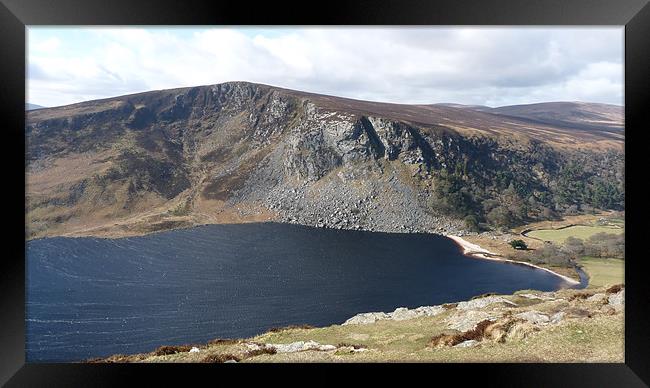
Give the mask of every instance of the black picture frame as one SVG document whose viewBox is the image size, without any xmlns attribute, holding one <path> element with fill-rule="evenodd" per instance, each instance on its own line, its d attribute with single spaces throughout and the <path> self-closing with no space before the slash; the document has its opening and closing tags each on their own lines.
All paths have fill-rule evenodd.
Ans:
<svg viewBox="0 0 650 388">
<path fill-rule="evenodd" d="M 298 370 L 315 378 L 322 376 L 325 383 L 331 372 L 352 371 L 351 365 L 249 365 L 163 365 L 26 364 L 24 350 L 25 246 L 23 201 L 25 178 L 23 166 L 25 146 L 24 130 L 25 110 L 25 25 L 32 25 L 345 25 L 625 25 L 626 206 L 633 209 L 626 216 L 626 278 L 625 364 L 367 364 L 355 366 L 352 381 L 374 376 L 422 377 L 431 382 L 437 381 L 439 374 L 453 376 L 455 384 L 477 379 L 483 385 L 514 386 L 646 386 L 650 381 L 650 330 L 646 329 L 650 299 L 641 256 L 633 255 L 642 240 L 644 208 L 642 174 L 636 176 L 634 166 L 643 171 L 643 134 L 648 115 L 650 99 L 649 68 L 650 7 L 647 0 L 546 0 L 528 1 L 506 0 L 476 1 L 467 0 L 443 1 L 359 1 L 352 3 L 340 0 L 312 4 L 305 2 L 268 2 L 256 4 L 239 1 L 191 1 L 155 0 L 146 1 L 0 0 L 0 39 L 1 57 L 0 109 L 2 113 L 2 175 L 7 181 L 4 186 L 4 251 L 0 276 L 0 382 L 12 386 L 115 386 L 130 382 L 138 374 L 171 384 L 172 378 L 181 377 L 186 384 L 203 377 L 222 379 L 225 374 L 255 382 L 255 378 L 269 378 L 278 372 L 294 373 Z M 249 374 L 253 367 L 260 374 Z"/>
</svg>

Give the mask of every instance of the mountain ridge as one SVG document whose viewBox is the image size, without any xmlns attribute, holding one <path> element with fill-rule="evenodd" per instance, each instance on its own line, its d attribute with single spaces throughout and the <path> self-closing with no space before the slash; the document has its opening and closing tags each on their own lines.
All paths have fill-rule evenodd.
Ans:
<svg viewBox="0 0 650 388">
<path fill-rule="evenodd" d="M 42 109 L 47 108 L 45 107 L 40 105 L 28 103 L 26 103 L 25 106 L 25 110 L 27 111 L 31 110 Z"/>
<path fill-rule="evenodd" d="M 329 227 L 393 231 L 461 231 L 480 223 L 494 224 L 499 218 L 534 219 L 546 208 L 559 205 L 555 212 L 590 201 L 609 206 L 621 204 L 623 133 L 594 129 L 587 131 L 560 125 L 539 123 L 460 108 L 380 103 L 327 96 L 244 82 L 153 91 L 27 112 L 27 215 L 30 237 L 66 234 L 128 235 L 204 223 L 277 221 Z M 589 161 L 588 190 L 568 187 L 563 200 L 558 200 L 554 181 L 569 164 L 583 163 Z M 497 197 L 514 209 L 506 210 L 493 203 Z M 571 195 L 589 196 L 588 200 L 564 198 Z M 475 214 L 476 221 L 463 220 Z"/>
<path fill-rule="evenodd" d="M 201 90 L 217 87 L 221 85 L 237 85 L 276 91 L 284 94 L 309 100 L 323 107 L 363 115 L 373 115 L 386 116 L 419 125 L 451 125 L 454 129 L 467 132 L 486 131 L 485 124 L 492 130 L 492 135 L 500 129 L 510 134 L 520 134 L 528 129 L 535 129 L 530 126 L 533 116 L 524 114 L 506 114 L 511 111 L 523 107 L 558 105 L 581 105 L 589 107 L 605 107 L 622 110 L 623 108 L 615 105 L 607 104 L 579 102 L 551 102 L 505 106 L 493 108 L 488 107 L 457 104 L 408 104 L 367 101 L 357 99 L 293 90 L 274 86 L 243 81 L 235 81 L 218 84 L 156 90 L 76 103 L 52 108 L 47 108 L 39 113 L 44 115 L 48 112 L 57 111 L 64 115 L 69 114 L 84 114 L 83 110 L 78 113 L 75 109 L 110 102 L 135 100 L 154 94 L 185 93 L 191 90 Z M 567 122 L 538 120 L 535 124 L 544 128 L 555 129 L 581 129 L 580 123 L 572 122 L 574 128 L 566 127 Z M 459 121 L 458 116 L 467 115 L 467 107 L 478 113 L 471 116 L 470 125 L 462 126 L 457 125 Z M 611 118 L 607 126 L 593 126 L 589 129 L 608 130 L 613 126 L 622 129 L 622 113 L 619 122 Z M 588 141 L 604 141 L 602 137 L 615 140 L 623 140 L 622 136 L 617 135 L 611 136 L 600 133 L 601 137 L 589 137 Z M 508 123 L 504 123 L 502 116 L 507 116 L 512 120 Z M 570 141 L 561 144 L 565 146 L 572 146 Z M 565 131 L 559 130 L 563 135 Z M 94 113 L 91 109 L 88 113 Z"/>
</svg>

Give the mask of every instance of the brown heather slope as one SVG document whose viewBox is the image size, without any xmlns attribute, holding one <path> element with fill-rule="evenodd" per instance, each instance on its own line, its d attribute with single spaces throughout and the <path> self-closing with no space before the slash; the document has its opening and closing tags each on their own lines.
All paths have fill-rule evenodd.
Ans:
<svg viewBox="0 0 650 388">
<path fill-rule="evenodd" d="M 440 173 L 456 172 L 468 186 L 481 188 L 473 200 L 498 199 L 504 188 L 492 182 L 497 173 L 507 171 L 507 180 L 526 182 L 528 196 L 555 190 L 553 179 L 570 159 L 594 161 L 589 173 L 600 180 L 621 181 L 623 132 L 575 129 L 564 124 L 555 125 L 448 106 L 387 104 L 312 94 L 245 82 L 233 82 L 215 85 L 154 91 L 27 112 L 26 139 L 27 143 L 26 168 L 27 181 L 26 214 L 28 238 L 59 235 L 125 236 L 206 223 L 256 222 L 274 220 L 332 227 L 393 231 L 414 230 L 456 232 L 464 228 L 458 215 L 429 206 Z"/>
<path fill-rule="evenodd" d="M 554 126 L 586 131 L 603 131 L 618 134 L 624 129 L 624 110 L 622 106 L 592 103 L 574 102 L 550 102 L 548 103 L 543 103 L 508 106 L 491 109 L 489 112 L 513 117 L 534 122 L 543 123 Z"/>
<path fill-rule="evenodd" d="M 348 112 L 363 116 L 373 115 L 406 122 L 416 126 L 433 127 L 447 127 L 468 135 L 484 134 L 505 138 L 512 136 L 538 140 L 558 147 L 603 149 L 607 148 L 620 149 L 624 136 L 622 132 L 623 126 L 623 108 L 615 105 L 573 102 L 557 102 L 499 107 L 486 110 L 471 107 L 469 111 L 461 105 L 447 104 L 416 105 L 398 104 L 366 101 L 281 89 L 287 93 L 310 100 L 320 106 L 336 111 Z M 583 131 L 583 124 L 594 124 L 593 131 Z M 504 119 L 504 114 L 511 117 Z"/>
<path fill-rule="evenodd" d="M 494 108 L 478 105 L 448 104 L 437 104 L 433 106 L 447 106 L 472 111 L 489 113 L 537 125 L 543 125 L 575 131 L 596 132 L 612 132 L 612 138 L 620 138 L 624 131 L 624 107 L 610 104 L 577 102 L 546 102 L 530 104 L 506 106 Z"/>
<path fill-rule="evenodd" d="M 445 127 L 462 131 L 468 135 L 477 134 L 487 134 L 499 137 L 513 136 L 539 140 L 558 147 L 588 147 L 598 149 L 612 148 L 619 150 L 623 139 L 623 107 L 605 104 L 574 102 L 555 102 L 507 106 L 495 108 L 466 106 L 455 104 L 410 105 L 367 101 L 303 92 L 264 85 L 234 82 L 222 85 L 253 85 L 264 92 L 273 91 L 286 96 L 291 96 L 303 101 L 308 100 L 320 107 L 330 110 L 350 113 L 360 116 L 377 116 L 405 122 L 418 126 L 431 127 Z M 173 95 L 204 90 L 214 86 L 191 87 L 148 92 L 80 103 L 61 107 L 40 109 L 29 113 L 29 120 L 39 121 L 55 118 L 65 118 L 111 110 L 128 104 L 127 101 L 138 101 L 144 106 L 147 101 L 168 100 Z M 593 125 L 593 131 L 583 131 L 581 125 Z M 502 116 L 510 116 L 507 120 Z"/>
</svg>

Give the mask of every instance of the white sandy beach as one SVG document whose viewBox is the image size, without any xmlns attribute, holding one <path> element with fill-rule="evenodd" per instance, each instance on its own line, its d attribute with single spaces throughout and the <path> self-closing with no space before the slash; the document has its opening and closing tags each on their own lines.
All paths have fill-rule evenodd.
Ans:
<svg viewBox="0 0 650 388">
<path fill-rule="evenodd" d="M 489 260 L 514 263 L 528 266 L 549 272 L 561 278 L 571 284 L 579 284 L 580 282 L 546 268 L 530 263 L 496 257 L 492 257 L 485 255 L 496 255 L 496 254 L 485 249 L 476 244 L 471 243 L 458 236 L 450 235 L 445 236 L 453 240 L 463 248 L 463 253 L 467 255 Z"/>
</svg>

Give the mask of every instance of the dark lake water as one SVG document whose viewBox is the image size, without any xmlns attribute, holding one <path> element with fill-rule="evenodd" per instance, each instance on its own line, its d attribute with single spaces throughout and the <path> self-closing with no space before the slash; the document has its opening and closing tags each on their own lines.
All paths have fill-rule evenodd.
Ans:
<svg viewBox="0 0 650 388">
<path fill-rule="evenodd" d="M 339 324 L 359 312 L 392 311 L 398 307 L 415 307 L 462 300 L 487 292 L 510 293 L 520 289 L 554 290 L 568 285 L 557 276 L 528 267 L 466 257 L 452 240 L 438 235 L 398 234 L 320 229 L 286 224 L 264 223 L 235 225 L 212 225 L 121 239 L 75 238 L 50 238 L 31 241 L 27 244 L 26 283 L 26 355 L 28 362 L 53 361 L 77 361 L 94 357 L 152 351 L 160 345 L 202 343 L 215 338 L 246 337 L 261 333 L 270 328 L 294 324 L 321 326 Z"/>
</svg>

